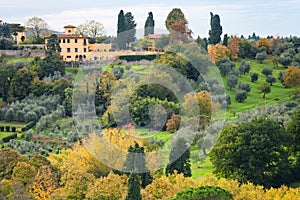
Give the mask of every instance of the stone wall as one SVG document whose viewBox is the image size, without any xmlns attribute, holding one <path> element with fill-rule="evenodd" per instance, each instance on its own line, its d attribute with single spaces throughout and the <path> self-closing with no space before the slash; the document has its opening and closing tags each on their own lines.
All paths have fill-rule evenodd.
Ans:
<svg viewBox="0 0 300 200">
<path fill-rule="evenodd" d="M 25 48 L 27 49 L 19 50 L 0 50 L 0 54 L 1 54 L 5 57 L 9 58 L 26 57 L 33 57 L 37 56 L 41 57 L 45 57 L 45 50 L 43 49 L 31 50 L 33 49 Z"/>
</svg>

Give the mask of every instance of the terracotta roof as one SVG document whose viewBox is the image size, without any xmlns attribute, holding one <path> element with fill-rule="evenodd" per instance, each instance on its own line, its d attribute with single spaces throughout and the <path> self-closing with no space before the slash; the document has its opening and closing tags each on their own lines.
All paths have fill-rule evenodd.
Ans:
<svg viewBox="0 0 300 200">
<path fill-rule="evenodd" d="M 68 26 L 64 26 L 64 28 L 77 28 L 75 26 L 71 25 L 66 25 Z"/>
<path fill-rule="evenodd" d="M 58 38 L 61 39 L 66 38 L 64 39 L 73 38 L 82 38 L 89 39 L 89 37 L 87 36 L 85 36 L 77 34 L 57 34 Z M 45 39 L 48 39 L 50 37 L 45 37 Z"/>
</svg>

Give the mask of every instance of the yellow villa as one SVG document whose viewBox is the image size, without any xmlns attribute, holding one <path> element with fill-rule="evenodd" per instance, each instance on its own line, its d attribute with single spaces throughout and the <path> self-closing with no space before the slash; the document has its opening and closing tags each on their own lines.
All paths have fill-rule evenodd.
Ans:
<svg viewBox="0 0 300 200">
<path fill-rule="evenodd" d="M 87 58 L 89 50 L 89 37 L 87 36 L 80 35 L 75 33 L 76 29 L 76 27 L 71 25 L 68 25 L 64 27 L 65 31 L 64 34 L 59 34 L 57 35 L 59 39 L 61 50 L 60 55 L 63 56 L 64 61 L 68 62 L 73 61 L 85 61 Z M 47 45 L 47 39 L 48 41 L 49 37 L 45 37 L 45 42 Z"/>
</svg>

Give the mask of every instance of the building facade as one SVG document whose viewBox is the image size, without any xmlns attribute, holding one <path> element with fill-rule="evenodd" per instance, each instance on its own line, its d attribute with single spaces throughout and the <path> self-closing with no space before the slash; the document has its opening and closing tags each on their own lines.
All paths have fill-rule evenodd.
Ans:
<svg viewBox="0 0 300 200">
<path fill-rule="evenodd" d="M 85 61 L 87 58 L 89 50 L 89 37 L 74 33 L 76 32 L 76 27 L 71 25 L 70 25 L 64 27 L 65 31 L 64 34 L 57 34 L 59 41 L 61 49 L 60 55 L 63 57 L 64 61 L 68 62 L 75 61 Z M 44 38 L 46 45 L 49 38 L 49 37 Z"/>
</svg>

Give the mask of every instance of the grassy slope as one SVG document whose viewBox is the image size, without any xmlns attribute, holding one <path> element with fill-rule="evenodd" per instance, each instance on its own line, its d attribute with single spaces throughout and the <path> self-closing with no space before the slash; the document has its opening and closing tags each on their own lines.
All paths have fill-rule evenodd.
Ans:
<svg viewBox="0 0 300 200">
<path fill-rule="evenodd" d="M 265 76 L 261 72 L 264 67 L 268 67 L 273 68 L 273 75 L 278 79 L 278 75 L 280 71 L 284 71 L 285 69 L 281 67 L 277 68 L 274 68 L 271 60 L 265 60 L 262 64 L 258 64 L 256 60 L 245 60 L 250 63 L 251 67 L 250 73 L 245 75 L 241 75 L 239 78 L 239 82 L 245 83 L 249 83 L 251 86 L 251 90 L 248 94 L 248 98 L 244 102 L 240 103 L 235 101 L 235 95 L 237 88 L 231 90 L 227 87 L 226 83 L 227 77 L 223 77 L 224 86 L 225 86 L 227 94 L 230 94 L 232 104 L 229 107 L 226 114 L 226 119 L 234 119 L 234 112 L 238 113 L 247 110 L 256 108 L 258 106 L 269 104 L 282 103 L 287 101 L 291 99 L 291 94 L 294 89 L 288 88 L 284 88 L 281 83 L 277 80 L 271 87 L 271 93 L 267 94 L 265 99 L 262 98 L 262 95 L 257 88 L 260 85 L 265 82 Z M 259 74 L 258 82 L 253 83 L 251 81 L 250 74 L 255 72 Z M 236 61 L 236 69 L 241 64 L 241 60 Z M 279 101 L 274 100 L 275 98 L 279 98 Z"/>
<path fill-rule="evenodd" d="M 29 62 L 33 61 L 34 57 L 23 58 L 21 57 L 19 58 L 10 58 L 6 60 L 11 63 L 20 62 Z"/>
</svg>

